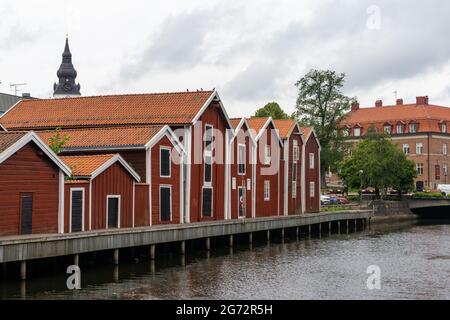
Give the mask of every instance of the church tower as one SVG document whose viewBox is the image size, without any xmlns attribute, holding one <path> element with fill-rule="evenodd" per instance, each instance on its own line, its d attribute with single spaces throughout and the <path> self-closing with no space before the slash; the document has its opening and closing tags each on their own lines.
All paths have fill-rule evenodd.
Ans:
<svg viewBox="0 0 450 320">
<path fill-rule="evenodd" d="M 69 48 L 68 37 L 66 37 L 66 41 L 64 51 L 62 55 L 62 62 L 57 72 L 58 79 L 59 79 L 58 83 L 54 83 L 54 90 L 53 97 L 58 98 L 73 97 L 77 97 L 81 95 L 80 90 L 80 84 L 76 84 L 75 80 L 77 76 L 77 72 L 74 68 L 72 61 L 72 55 Z"/>
</svg>

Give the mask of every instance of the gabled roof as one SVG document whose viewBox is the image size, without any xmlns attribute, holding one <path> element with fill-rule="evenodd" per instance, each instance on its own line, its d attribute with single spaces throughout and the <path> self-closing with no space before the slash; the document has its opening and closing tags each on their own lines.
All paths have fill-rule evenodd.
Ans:
<svg viewBox="0 0 450 320">
<path fill-rule="evenodd" d="M 219 102 L 223 116 L 230 128 L 229 118 L 216 91 L 198 91 L 194 92 L 159 93 L 118 95 L 66 98 L 60 99 L 26 100 L 20 102 L 1 117 L 0 122 L 8 129 L 52 129 L 57 127 L 69 128 L 126 125 L 163 125 L 167 124 L 174 125 L 186 125 L 195 123 L 210 104 L 214 101 Z"/>
<path fill-rule="evenodd" d="M 446 107 L 428 104 L 402 104 L 404 105 L 385 106 L 381 107 L 359 108 L 358 110 L 348 113 L 341 124 L 344 125 L 348 124 L 352 125 L 356 123 L 364 124 L 373 123 L 380 123 L 390 121 L 397 121 L 401 120 L 405 122 L 409 122 L 413 120 L 441 120 L 450 121 L 450 108 Z"/>
<path fill-rule="evenodd" d="M 255 130 L 256 134 L 255 140 L 258 141 L 269 125 L 272 124 L 275 129 L 276 136 L 279 141 L 280 144 L 282 144 L 282 141 L 279 134 L 279 131 L 275 125 L 274 120 L 270 117 L 261 117 L 259 118 L 255 117 L 253 118 L 248 118 L 246 119 L 250 129 Z"/>
<path fill-rule="evenodd" d="M 321 149 L 321 145 L 316 133 L 314 129 L 315 128 L 309 127 L 301 127 L 302 132 L 304 136 L 304 139 L 305 143 L 308 141 L 311 136 L 314 137 L 319 147 L 319 151 Z"/>
<path fill-rule="evenodd" d="M 233 132 L 233 136 L 231 139 L 231 141 L 233 141 L 239 131 L 240 130 L 245 126 L 249 135 L 249 137 L 252 143 L 255 145 L 257 144 L 255 137 L 253 133 L 253 130 L 248 130 L 251 128 L 250 127 L 246 118 L 235 118 L 230 120 L 232 123 L 234 128 Z"/>
<path fill-rule="evenodd" d="M 302 132 L 298 123 L 295 119 L 281 119 L 277 120 L 273 120 L 276 127 L 279 131 L 280 138 L 283 139 L 288 139 L 296 127 L 297 127 L 300 134 L 302 134 Z"/>
<path fill-rule="evenodd" d="M 75 178 L 86 178 L 92 180 L 94 179 L 103 172 L 117 162 L 119 162 L 132 177 L 138 182 L 140 181 L 140 177 L 122 157 L 118 154 L 105 154 L 101 155 L 96 155 L 74 156 L 66 156 L 60 157 L 66 164 L 72 168 L 72 176 Z"/>
<path fill-rule="evenodd" d="M 67 175 L 71 175 L 71 170 L 34 132 L 0 132 L 0 164 L 5 161 L 13 155 L 24 146 L 30 142 L 34 142 L 38 148 L 42 150 L 45 155 Z"/>
</svg>

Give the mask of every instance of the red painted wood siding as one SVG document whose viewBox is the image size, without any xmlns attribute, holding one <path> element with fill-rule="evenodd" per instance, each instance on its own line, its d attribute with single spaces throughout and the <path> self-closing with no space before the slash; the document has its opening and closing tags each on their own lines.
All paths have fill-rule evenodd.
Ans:
<svg viewBox="0 0 450 320">
<path fill-rule="evenodd" d="M 320 174 L 319 151 L 319 147 L 316 140 L 312 133 L 310 137 L 306 142 L 305 151 L 305 206 L 305 211 L 309 213 L 316 212 L 320 212 Z M 311 197 L 310 192 L 310 184 L 311 180 L 315 182 L 315 190 L 314 197 Z M 314 158 L 315 162 L 314 165 L 314 169 L 310 169 L 310 165 L 309 154 L 314 153 Z"/>
<path fill-rule="evenodd" d="M 302 168 L 302 140 L 298 130 L 296 126 L 289 139 L 289 151 L 288 178 L 288 215 L 301 214 L 301 184 L 302 178 L 301 174 Z M 298 153 L 299 158 L 297 162 L 297 187 L 296 198 L 292 197 L 293 168 L 294 150 L 294 140 L 297 141 L 299 150 Z"/>
<path fill-rule="evenodd" d="M 213 203 L 212 217 L 203 217 L 201 212 L 202 208 L 202 189 L 204 182 L 204 174 L 203 155 L 204 143 L 199 143 L 196 139 L 193 127 L 192 138 L 191 173 L 190 206 L 190 221 L 193 222 L 213 220 L 224 220 L 225 172 L 224 160 L 221 164 L 214 163 L 212 171 Z M 226 122 L 221 115 L 220 106 L 218 102 L 213 102 L 205 111 L 200 118 L 201 126 L 201 141 L 203 142 L 204 129 L 206 125 L 212 125 L 214 129 L 222 132 L 222 138 L 220 142 L 218 137 L 214 137 L 214 147 L 213 158 L 217 156 L 217 151 L 220 149 L 224 157 L 225 155 L 225 140 Z M 198 156 L 201 160 L 201 164 L 195 164 L 195 153 L 198 153 Z"/>
<path fill-rule="evenodd" d="M 68 180 L 65 184 L 64 199 L 64 233 L 69 233 L 70 231 L 70 201 L 71 197 L 70 190 L 73 188 L 83 188 L 84 190 L 84 230 L 89 230 L 89 182 L 83 183 L 75 182 L 77 183 L 72 183 Z"/>
<path fill-rule="evenodd" d="M 16 235 L 20 233 L 20 193 L 33 193 L 32 234 L 47 233 L 58 233 L 58 227 L 59 176 L 59 170 L 42 152 L 33 142 L 30 142 L 0 165 L 0 236 L 12 235 Z"/>
<path fill-rule="evenodd" d="M 250 139 L 247 135 L 247 130 L 248 129 L 244 128 L 239 131 L 237 135 L 234 139 L 231 145 L 230 152 L 232 152 L 232 163 L 230 167 L 231 172 L 230 173 L 231 178 L 230 182 L 231 194 L 230 193 L 231 199 L 231 206 L 230 210 L 232 219 L 237 219 L 239 214 L 238 199 L 238 186 L 244 186 L 246 191 L 246 217 L 251 219 L 252 215 L 252 189 L 247 191 L 247 179 L 250 179 L 252 187 L 253 185 L 252 175 L 253 167 L 251 163 L 252 149 L 253 145 Z M 246 150 L 246 170 L 245 175 L 238 175 L 238 144 L 245 144 Z M 232 189 L 232 181 L 234 177 L 236 180 L 236 189 Z"/>
<path fill-rule="evenodd" d="M 163 137 L 159 142 L 152 147 L 151 154 L 151 164 L 152 206 L 152 225 L 165 224 L 176 224 L 180 223 L 181 204 L 180 203 L 180 194 L 181 190 L 180 185 L 181 184 L 180 180 L 181 168 L 179 158 L 176 164 L 172 158 L 171 165 L 171 174 L 170 178 L 160 177 L 160 147 L 168 147 L 173 148 L 173 144 L 167 137 Z M 172 221 L 169 222 L 161 221 L 160 216 L 160 185 L 170 185 L 172 189 L 171 197 L 172 203 Z M 175 151 L 171 153 L 171 157 L 172 157 L 176 156 L 180 158 L 180 154 Z"/>
<path fill-rule="evenodd" d="M 270 165 L 264 165 L 259 153 L 263 154 L 266 143 L 271 146 L 279 143 L 276 139 L 272 139 L 271 131 L 274 130 L 273 126 L 269 125 L 265 133 L 261 137 L 258 142 L 257 157 L 256 180 L 256 217 L 260 217 L 275 216 L 279 215 L 279 197 L 282 197 L 281 193 L 281 189 L 279 190 L 279 185 L 278 181 L 279 177 L 279 171 L 271 175 L 263 175 L 261 169 L 270 167 Z M 270 181 L 270 201 L 264 201 L 264 181 Z M 272 156 L 272 161 L 278 161 L 278 154 L 281 150 L 281 148 L 271 148 Z"/>
<path fill-rule="evenodd" d="M 133 186 L 133 178 L 119 163 L 115 163 L 92 181 L 92 229 L 106 229 L 106 211 L 107 195 L 121 195 L 120 206 L 120 227 L 123 228 L 132 227 Z"/>
<path fill-rule="evenodd" d="M 146 226 L 150 226 L 149 199 L 149 184 L 136 184 L 135 189 L 135 226 L 137 227 Z"/>
</svg>

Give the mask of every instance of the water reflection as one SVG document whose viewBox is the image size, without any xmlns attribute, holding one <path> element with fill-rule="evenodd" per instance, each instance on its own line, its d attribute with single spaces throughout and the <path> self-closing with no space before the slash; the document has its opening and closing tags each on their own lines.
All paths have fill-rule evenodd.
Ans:
<svg viewBox="0 0 450 320">
<path fill-rule="evenodd" d="M 428 299 L 450 299 L 450 224 L 428 224 L 414 225 L 406 223 L 372 226 L 372 230 L 353 234 L 336 234 L 337 229 L 329 238 L 327 233 L 320 239 L 313 235 L 312 239 L 308 239 L 308 233 L 300 234 L 301 240 L 297 241 L 295 233 L 283 243 L 276 240 L 268 245 L 263 236 L 259 242 L 254 239 L 251 247 L 247 241 L 235 239 L 234 250 L 225 246 L 184 256 L 158 257 L 156 262 L 148 259 L 139 259 L 139 263 L 120 264 L 120 268 L 108 265 L 90 266 L 82 270 L 82 290 L 76 291 L 65 290 L 66 274 L 28 280 L 26 284 L 18 283 L 3 284 L 0 293 L 3 298 L 54 299 Z M 382 290 L 368 290 L 366 286 L 367 277 L 366 270 L 369 265 L 378 265 L 381 269 Z"/>
</svg>

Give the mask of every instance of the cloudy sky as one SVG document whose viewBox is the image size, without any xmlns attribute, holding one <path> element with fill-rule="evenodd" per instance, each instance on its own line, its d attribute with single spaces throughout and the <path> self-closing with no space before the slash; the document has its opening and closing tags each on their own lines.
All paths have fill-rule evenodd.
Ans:
<svg viewBox="0 0 450 320">
<path fill-rule="evenodd" d="M 364 106 L 372 106 L 375 100 L 383 99 L 386 104 L 394 102 L 395 92 L 406 101 L 413 101 L 417 95 L 429 95 L 432 103 L 450 105 L 450 42 L 448 36 L 450 29 L 450 0 L 423 1 L 401 0 L 338 0 L 330 1 L 276 0 L 217 1 L 213 0 L 176 0 L 153 1 L 145 0 L 111 1 L 93 0 L 61 1 L 1 0 L 0 9 L 0 92 L 11 93 L 10 83 L 28 83 L 22 90 L 40 98 L 50 97 L 60 62 L 66 33 L 68 33 L 74 61 L 83 95 L 177 91 L 217 88 L 231 116 L 240 116 L 252 113 L 267 102 L 276 100 L 289 113 L 294 110 L 296 95 L 295 82 L 311 68 L 331 69 L 348 74 L 344 93 L 350 96 L 357 96 Z"/>
</svg>

